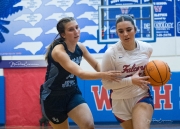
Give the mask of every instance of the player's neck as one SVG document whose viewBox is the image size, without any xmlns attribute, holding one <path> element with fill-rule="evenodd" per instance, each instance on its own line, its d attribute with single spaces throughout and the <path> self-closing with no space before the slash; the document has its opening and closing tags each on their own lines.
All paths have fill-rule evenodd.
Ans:
<svg viewBox="0 0 180 129">
<path fill-rule="evenodd" d="M 122 43 L 123 46 L 125 50 L 130 51 L 135 50 L 133 49 L 137 48 L 137 43 L 135 41 L 132 43 Z"/>
<path fill-rule="evenodd" d="M 75 50 L 77 43 L 71 43 L 66 41 L 65 44 L 66 42 L 67 48 L 68 50 L 73 53 Z"/>
</svg>

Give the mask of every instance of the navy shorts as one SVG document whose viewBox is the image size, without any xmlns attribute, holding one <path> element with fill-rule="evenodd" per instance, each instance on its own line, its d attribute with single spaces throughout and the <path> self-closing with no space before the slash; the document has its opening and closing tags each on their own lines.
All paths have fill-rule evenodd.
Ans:
<svg viewBox="0 0 180 129">
<path fill-rule="evenodd" d="M 68 117 L 67 113 L 77 106 L 83 103 L 86 103 L 83 97 L 82 98 L 82 94 L 78 87 L 74 87 L 72 91 L 68 91 L 68 93 L 55 92 L 51 92 L 51 94 L 45 99 L 47 100 L 41 101 L 43 115 L 49 120 L 55 124 L 59 124 L 65 121 Z"/>
</svg>

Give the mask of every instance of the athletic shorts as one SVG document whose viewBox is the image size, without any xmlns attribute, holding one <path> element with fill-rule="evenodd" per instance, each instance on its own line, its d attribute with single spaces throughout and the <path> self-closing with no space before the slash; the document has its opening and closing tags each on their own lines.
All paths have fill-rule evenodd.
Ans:
<svg viewBox="0 0 180 129">
<path fill-rule="evenodd" d="M 68 91 L 68 93 L 54 92 L 49 95 L 43 102 L 41 99 L 42 111 L 44 116 L 49 120 L 55 124 L 59 124 L 65 121 L 68 117 L 67 113 L 77 106 L 83 103 L 86 103 L 83 97 L 82 98 L 82 94 L 78 87 L 75 87 L 72 91 Z"/>
<path fill-rule="evenodd" d="M 151 97 L 149 93 L 145 93 L 141 95 L 139 95 L 139 96 L 128 99 L 113 99 L 111 100 L 112 112 L 114 113 L 115 117 L 117 120 L 117 121 L 121 123 L 127 120 L 133 119 L 132 118 L 132 110 L 135 105 L 140 102 L 144 102 L 152 105 L 152 106 L 154 110 L 154 105 L 152 95 Z"/>
</svg>

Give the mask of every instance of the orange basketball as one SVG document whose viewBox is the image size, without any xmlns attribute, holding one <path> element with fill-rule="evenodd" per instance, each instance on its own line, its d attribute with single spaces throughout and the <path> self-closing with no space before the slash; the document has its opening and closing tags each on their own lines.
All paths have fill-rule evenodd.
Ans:
<svg viewBox="0 0 180 129">
<path fill-rule="evenodd" d="M 167 83 L 170 79 L 171 74 L 170 69 L 167 63 L 164 62 L 160 60 L 153 60 L 149 62 L 148 62 L 145 68 L 145 74 L 146 76 L 150 76 L 151 77 L 147 80 L 151 83 L 152 86 L 162 86 Z"/>
</svg>

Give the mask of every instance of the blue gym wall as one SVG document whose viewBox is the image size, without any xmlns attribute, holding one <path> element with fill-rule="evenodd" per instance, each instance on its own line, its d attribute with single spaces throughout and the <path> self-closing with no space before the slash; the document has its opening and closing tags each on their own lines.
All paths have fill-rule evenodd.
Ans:
<svg viewBox="0 0 180 129">
<path fill-rule="evenodd" d="M 154 98 L 155 108 L 152 120 L 152 122 L 156 123 L 161 122 L 168 123 L 166 122 L 172 123 L 176 122 L 180 122 L 180 114 L 179 116 L 180 108 L 180 72 L 172 72 L 171 80 L 168 83 L 161 87 L 150 87 L 153 98 Z M 113 115 L 112 112 L 109 101 L 108 91 L 104 90 L 102 86 L 102 84 L 100 80 L 89 81 L 85 80 L 80 80 L 79 78 L 79 85 L 84 97 L 88 104 L 92 112 L 95 122 L 116 122 L 116 120 Z"/>
<path fill-rule="evenodd" d="M 155 122 L 175 122 L 180 121 L 180 114 L 179 116 L 180 108 L 180 72 L 172 72 L 171 80 L 168 83 L 161 87 L 150 87 L 151 89 L 152 96 L 154 97 L 155 109 L 152 121 Z M 102 86 L 102 84 L 100 80 L 89 81 L 85 80 L 78 79 L 78 83 L 81 91 L 82 91 L 83 96 L 87 102 L 92 112 L 94 119 L 95 122 L 101 122 L 99 123 L 108 122 L 116 122 L 116 120 L 113 115 L 111 109 L 111 107 L 109 101 L 108 91 L 105 90 Z M 5 85 L 4 83 L 5 81 L 3 76 L 0 76 L 0 124 L 5 124 L 6 122 L 5 117 L 6 119 L 5 112 Z M 72 122 L 71 119 L 70 122 Z"/>
</svg>

